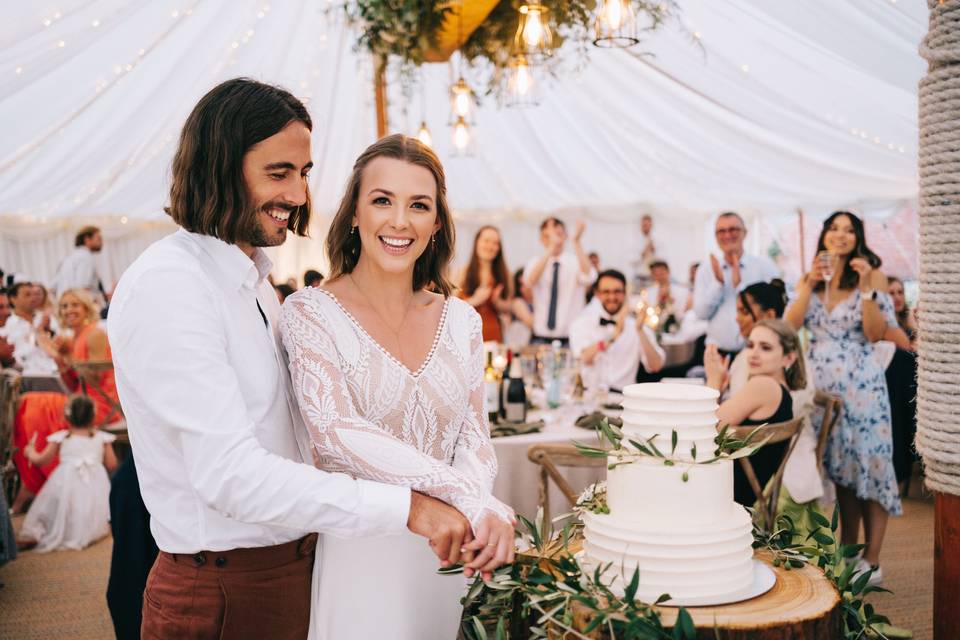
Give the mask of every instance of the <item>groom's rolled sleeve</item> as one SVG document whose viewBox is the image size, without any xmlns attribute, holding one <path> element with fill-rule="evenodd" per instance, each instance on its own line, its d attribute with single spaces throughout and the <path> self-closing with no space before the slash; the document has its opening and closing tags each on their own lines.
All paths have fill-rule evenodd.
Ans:
<svg viewBox="0 0 960 640">
<path fill-rule="evenodd" d="M 236 353 L 231 360 L 223 331 L 224 317 L 203 281 L 189 272 L 166 269 L 142 273 L 135 290 L 129 292 L 110 324 L 119 391 L 127 415 L 130 437 L 139 467 L 144 466 L 179 474 L 201 503 L 232 520 L 269 525 L 302 532 L 316 531 L 346 537 L 395 534 L 406 529 L 410 500 L 410 489 L 354 479 L 344 474 L 327 473 L 312 466 L 284 458 L 265 449 L 255 436 L 256 426 L 248 413 L 237 375 L 258 375 L 252 371 L 238 372 Z M 162 518 L 176 503 L 144 483 L 144 502 L 154 518 Z"/>
</svg>

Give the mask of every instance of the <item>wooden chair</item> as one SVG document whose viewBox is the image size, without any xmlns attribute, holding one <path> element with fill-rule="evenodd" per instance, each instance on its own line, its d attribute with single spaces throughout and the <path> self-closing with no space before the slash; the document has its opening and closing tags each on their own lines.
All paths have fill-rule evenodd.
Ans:
<svg viewBox="0 0 960 640">
<path fill-rule="evenodd" d="M 5 491 L 7 500 L 11 502 L 19 487 L 19 475 L 12 459 L 16 449 L 13 443 L 14 422 L 20 395 L 20 388 L 21 376 L 14 370 L 3 370 L 0 374 L 0 491 Z"/>
<path fill-rule="evenodd" d="M 756 437 L 761 440 L 766 439 L 766 446 L 790 440 L 776 471 L 765 487 L 761 486 L 748 456 L 738 460 L 758 501 L 757 513 L 760 520 L 760 525 L 769 530 L 775 521 L 778 501 L 786 462 L 792 452 L 803 425 L 805 416 L 801 415 L 789 421 L 765 425 Z M 743 438 L 758 427 L 740 426 L 732 429 L 738 438 Z"/>
<path fill-rule="evenodd" d="M 822 473 L 823 456 L 830 433 L 841 417 L 842 413 L 842 400 L 839 396 L 821 391 L 817 391 L 814 398 L 814 404 L 823 408 L 823 419 L 820 428 L 816 450 L 816 455 L 818 468 Z"/>
<path fill-rule="evenodd" d="M 528 459 L 540 466 L 539 493 L 538 503 L 543 515 L 543 526 L 545 530 L 549 531 L 551 520 L 549 500 L 549 482 L 552 478 L 571 506 L 575 506 L 580 494 L 574 490 L 560 472 L 560 467 L 594 467 L 598 468 L 607 466 L 607 459 L 582 456 L 573 445 L 559 445 L 543 444 L 530 446 L 528 450 Z"/>
<path fill-rule="evenodd" d="M 99 380 L 100 376 L 105 372 L 114 370 L 112 361 L 105 361 L 95 361 L 77 362 L 72 365 L 79 376 L 82 392 L 91 397 L 96 397 L 106 400 L 110 408 L 109 412 L 100 423 L 94 426 L 100 428 L 105 428 L 111 431 L 117 431 L 125 428 L 123 411 L 118 401 L 100 387 Z"/>
</svg>

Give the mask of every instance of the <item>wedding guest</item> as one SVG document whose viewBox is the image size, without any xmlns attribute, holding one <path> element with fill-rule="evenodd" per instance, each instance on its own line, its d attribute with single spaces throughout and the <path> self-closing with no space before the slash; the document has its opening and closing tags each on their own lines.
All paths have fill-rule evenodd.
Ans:
<svg viewBox="0 0 960 640">
<path fill-rule="evenodd" d="M 519 268 L 513 275 L 513 289 L 515 294 L 511 301 L 510 319 L 505 336 L 504 341 L 513 351 L 529 345 L 531 339 L 534 322 L 533 307 L 533 297 L 532 290 L 523 281 L 523 268 Z"/>
<path fill-rule="evenodd" d="M 882 339 L 888 327 L 897 325 L 887 289 L 887 279 L 879 269 L 882 260 L 867 246 L 862 220 L 850 212 L 837 211 L 825 220 L 817 244 L 817 254 L 826 251 L 833 257 L 830 280 L 825 282 L 822 261 L 816 256 L 810 271 L 797 284 L 797 296 L 784 315 L 795 328 L 807 327 L 811 334 L 807 357 L 820 389 L 843 398 L 842 417 L 830 433 L 824 457 L 825 470 L 836 485 L 841 517 L 842 544 L 857 544 L 861 519 L 864 525 L 866 547 L 858 564 L 858 572 L 874 568 L 870 584 L 879 584 L 882 580 L 879 558 L 889 515 L 901 515 L 901 506 L 893 463 L 891 417 L 888 391 L 882 365 L 874 352 L 874 343 Z"/>
<path fill-rule="evenodd" d="M 38 336 L 39 346 L 54 363 L 64 385 L 73 392 L 86 391 L 93 401 L 95 410 L 94 425 L 99 426 L 119 421 L 122 417 L 114 404 L 119 402 L 112 370 L 106 370 L 87 380 L 78 375 L 73 366 L 78 363 L 111 361 L 112 353 L 105 332 L 98 326 L 99 310 L 86 289 L 73 289 L 65 291 L 59 301 L 60 325 L 72 332 L 73 338 L 61 336 L 54 339 L 42 334 Z M 21 396 L 14 422 L 14 445 L 20 449 L 13 457 L 21 479 L 21 488 L 12 506 L 16 512 L 21 512 L 27 501 L 38 492 L 58 464 L 55 457 L 43 465 L 29 464 L 22 451 L 27 442 L 34 441 L 43 448 L 49 435 L 66 428 L 63 415 L 67 396 L 57 392 L 28 392 Z"/>
<path fill-rule="evenodd" d="M 487 225 L 480 228 L 476 233 L 469 262 L 459 273 L 457 279 L 458 295 L 476 309 L 482 320 L 483 340 L 504 343 L 504 333 L 501 323 L 501 315 L 511 313 L 513 293 L 508 269 L 504 258 L 500 233 L 496 227 Z"/>
<path fill-rule="evenodd" d="M 298 435 L 296 410 L 277 330 L 280 308 L 268 278 L 272 265 L 262 247 L 282 245 L 289 229 L 302 237 L 310 226 L 309 181 L 312 120 L 303 104 L 285 90 L 241 77 L 220 84 L 204 95 L 188 116 L 174 157 L 168 213 L 181 229 L 149 246 L 127 269 L 119 282 L 108 321 L 117 375 L 143 499 L 151 515 L 151 529 L 160 550 L 144 595 L 143 638 L 213 637 L 300 640 L 308 636 L 316 531 L 344 536 L 385 535 L 410 530 L 431 541 L 438 557 L 459 556 L 460 542 L 469 531 L 469 522 L 452 507 L 406 488 L 314 469 L 312 448 Z"/>
<path fill-rule="evenodd" d="M 569 343 L 569 325 L 584 305 L 586 288 L 596 279 L 596 274 L 581 245 L 581 239 L 586 225 L 581 221 L 577 222 L 572 239 L 573 253 L 564 251 L 567 238 L 565 224 L 557 218 L 548 218 L 541 223 L 540 230 L 541 242 L 545 249 L 544 254 L 529 261 L 524 270 L 524 282 L 532 289 L 534 301 L 534 334 L 531 340 L 532 344 L 549 344 L 557 339 L 565 346 Z"/>
<path fill-rule="evenodd" d="M 600 271 L 600 255 L 596 252 L 589 252 L 588 257 L 589 261 L 595 271 Z"/>
<path fill-rule="evenodd" d="M 620 391 L 636 380 L 638 369 L 641 365 L 649 372 L 657 372 L 662 368 L 665 356 L 664 352 L 657 343 L 655 333 L 643 322 L 645 315 L 632 314 L 626 302 L 626 276 L 617 270 L 606 270 L 599 274 L 596 289 L 599 306 L 589 306 L 578 315 L 570 327 L 570 347 L 575 356 L 582 360 L 584 381 L 593 381 L 594 386 Z"/>
<path fill-rule="evenodd" d="M 0 288 L 0 368 L 6 368 L 11 367 L 15 364 L 14 349 L 14 345 L 7 339 L 4 331 L 7 321 L 11 316 L 12 311 L 6 290 Z"/>
<path fill-rule="evenodd" d="M 774 279 L 770 282 L 760 282 L 752 284 L 740 291 L 736 300 L 736 320 L 741 336 L 747 340 L 754 326 L 760 321 L 778 319 L 782 318 L 787 304 L 786 288 L 782 280 Z M 742 350 L 730 362 L 728 376 L 730 393 L 736 393 L 749 379 L 748 354 Z M 807 380 L 811 380 L 808 371 Z"/>
<path fill-rule="evenodd" d="M 798 337 L 791 326 L 780 320 L 761 320 L 751 330 L 746 345 L 749 378 L 745 385 L 721 404 L 717 411 L 720 423 L 738 426 L 756 426 L 790 421 L 794 416 L 792 392 L 806 387 L 806 376 Z M 765 486 L 777 470 L 789 444 L 789 440 L 765 446 L 751 456 L 750 461 L 761 488 Z M 720 390 L 726 373 L 719 350 L 715 344 L 707 345 L 704 361 L 707 374 L 707 386 Z M 736 502 L 745 506 L 752 506 L 757 498 L 740 465 L 734 465 L 734 497 Z"/>
<path fill-rule="evenodd" d="M 22 370 L 24 375 L 39 376 L 55 375 L 57 370 L 54 362 L 39 345 L 39 337 L 47 333 L 50 325 L 49 315 L 37 313 L 37 308 L 41 300 L 31 282 L 17 282 L 9 290 L 9 298 L 13 312 L 3 327 L 3 336 L 13 347 L 16 366 Z"/>
<path fill-rule="evenodd" d="M 640 226 L 641 230 L 641 250 L 639 262 L 638 274 L 645 279 L 651 276 L 651 264 L 659 250 L 663 248 L 657 240 L 653 232 L 653 217 L 649 214 L 644 214 L 641 218 Z"/>
<path fill-rule="evenodd" d="M 398 134 L 379 139 L 359 156 L 325 242 L 331 276 L 321 289 L 305 289 L 290 298 L 283 308 L 280 330 L 287 350 L 294 391 L 319 466 L 354 477 L 374 479 L 418 490 L 452 505 L 469 519 L 476 539 L 463 546 L 478 555 L 464 563 L 469 573 L 478 569 L 486 575 L 513 558 L 513 511 L 491 494 L 497 466 L 484 407 L 482 373 L 484 358 L 481 317 L 468 303 L 452 295 L 454 286 L 443 274 L 455 247 L 455 230 L 447 203 L 444 170 L 433 150 L 416 139 Z M 404 534 L 375 539 L 326 538 L 319 551 L 311 638 L 394 638 L 398 640 L 456 637 L 462 614 L 463 577 L 437 575 L 431 553 L 414 535 Z M 377 593 L 376 615 L 370 615 L 368 594 Z M 493 246 L 483 253 L 492 262 Z"/>
<path fill-rule="evenodd" d="M 310 269 L 304 272 L 304 287 L 316 287 L 321 286 L 324 278 L 323 274 L 313 269 Z"/>
<path fill-rule="evenodd" d="M 110 569 L 106 597 L 117 640 L 139 640 L 142 621 L 143 595 L 149 573 L 159 551 L 150 529 L 150 517 L 142 498 L 133 455 L 128 455 L 115 473 L 111 481 L 109 498 L 110 528 L 113 540 Z"/>
<path fill-rule="evenodd" d="M 77 233 L 75 237 L 75 248 L 60 264 L 54 279 L 53 291 L 55 296 L 59 298 L 66 291 L 70 289 L 83 289 L 87 290 L 100 307 L 106 303 L 105 291 L 99 274 L 95 254 L 101 253 L 103 246 L 102 232 L 97 226 L 84 226 Z"/>
<path fill-rule="evenodd" d="M 709 257 L 709 268 L 702 268 L 697 271 L 694 290 L 694 309 L 698 317 L 709 321 L 706 344 L 715 344 L 723 355 L 734 355 L 742 348 L 743 342 L 735 321 L 737 293 L 754 282 L 768 281 L 779 276 L 778 269 L 768 258 L 746 254 L 743 245 L 748 231 L 743 220 L 736 212 L 724 212 L 717 217 L 715 228 L 715 237 L 722 254 L 721 260 L 711 253 Z"/>
<path fill-rule="evenodd" d="M 24 453 L 33 464 L 43 467 L 59 455 L 61 462 L 38 494 L 25 517 L 18 541 L 19 548 L 45 552 L 61 549 L 81 550 L 109 534 L 109 479 L 106 472 L 116 470 L 117 462 L 111 443 L 116 439 L 114 435 L 95 429 L 95 405 L 87 396 L 77 395 L 69 398 L 63 405 L 66 428 L 48 436 L 46 446 L 38 450 L 36 433 L 26 446 Z"/>
<path fill-rule="evenodd" d="M 899 349 L 913 350 L 917 335 L 917 328 L 914 315 L 907 304 L 902 280 L 895 277 L 888 277 L 888 292 L 895 312 L 898 328 L 904 335 L 900 335 L 896 329 L 889 329 L 884 339 L 895 343 Z"/>
<path fill-rule="evenodd" d="M 279 303 L 282 304 L 287 297 L 295 293 L 296 289 L 288 283 L 282 283 L 274 285 L 274 287 Z"/>
<path fill-rule="evenodd" d="M 682 317 L 686 310 L 690 291 L 683 285 L 675 284 L 671 282 L 669 265 L 665 260 L 655 259 L 649 265 L 653 284 L 645 290 L 644 302 L 649 306 L 658 307 L 663 310 L 670 309 L 674 312 L 678 319 Z"/>
</svg>

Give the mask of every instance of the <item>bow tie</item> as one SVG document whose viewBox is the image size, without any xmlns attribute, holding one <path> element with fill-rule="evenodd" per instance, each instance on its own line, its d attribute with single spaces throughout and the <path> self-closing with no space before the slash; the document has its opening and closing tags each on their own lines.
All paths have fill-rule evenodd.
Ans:
<svg viewBox="0 0 960 640">
<path fill-rule="evenodd" d="M 616 321 L 612 319 L 609 319 L 601 317 L 599 320 L 599 326 L 611 325 L 615 325 Z"/>
</svg>

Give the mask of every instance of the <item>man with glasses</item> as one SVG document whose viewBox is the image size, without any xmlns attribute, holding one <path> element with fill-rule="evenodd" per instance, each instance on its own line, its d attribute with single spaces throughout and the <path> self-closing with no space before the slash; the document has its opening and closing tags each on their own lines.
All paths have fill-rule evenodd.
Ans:
<svg viewBox="0 0 960 640">
<path fill-rule="evenodd" d="M 570 344 L 573 354 L 581 359 L 583 367 L 583 377 L 588 386 L 600 386 L 619 391 L 627 385 L 634 383 L 641 363 L 647 372 L 654 373 L 662 369 L 665 353 L 657 344 L 654 332 L 642 322 L 642 317 L 630 313 L 630 306 L 626 304 L 626 278 L 620 271 L 610 269 L 599 273 L 596 285 L 596 296 L 600 304 L 587 306 L 575 319 L 570 328 Z"/>
<path fill-rule="evenodd" d="M 743 343 L 736 320 L 736 297 L 738 292 L 751 284 L 781 277 L 780 271 L 768 258 L 745 254 L 743 244 L 747 232 L 743 219 L 736 212 L 724 212 L 719 215 L 716 222 L 715 233 L 717 244 L 722 253 L 722 259 L 712 254 L 709 258 L 709 268 L 704 262 L 695 277 L 694 310 L 698 317 L 709 322 L 706 339 L 707 344 L 715 344 L 722 355 L 734 355 L 742 349 Z"/>
</svg>

